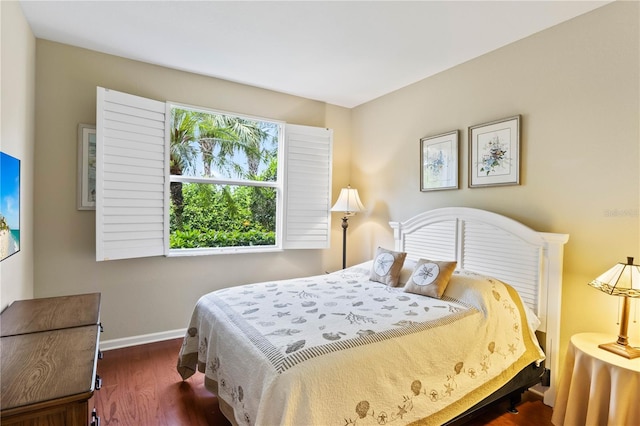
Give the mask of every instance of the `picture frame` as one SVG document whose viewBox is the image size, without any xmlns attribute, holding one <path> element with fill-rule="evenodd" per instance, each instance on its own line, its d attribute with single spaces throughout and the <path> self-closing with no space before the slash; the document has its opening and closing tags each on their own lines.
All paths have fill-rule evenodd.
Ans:
<svg viewBox="0 0 640 426">
<path fill-rule="evenodd" d="M 454 130 L 446 133 L 425 137 L 420 139 L 420 191 L 424 192 L 431 191 L 455 189 L 459 189 L 458 174 L 458 153 L 459 149 L 458 138 L 458 130 Z"/>
<path fill-rule="evenodd" d="M 473 126 L 468 128 L 469 148 L 469 188 L 496 186 L 513 185 L 520 185 L 520 125 L 521 119 L 520 114 L 506 118 Z"/>
<path fill-rule="evenodd" d="M 21 181 L 21 161 L 17 158 L 7 154 L 4 152 L 0 152 L 0 261 L 4 260 L 20 251 L 21 247 L 20 233 L 21 229 L 20 220 L 20 207 L 21 195 L 20 191 Z"/>
<path fill-rule="evenodd" d="M 95 210 L 96 201 L 96 130 L 95 125 L 87 124 L 78 124 L 78 156 L 77 161 L 78 171 L 77 194 L 77 210 Z"/>
</svg>

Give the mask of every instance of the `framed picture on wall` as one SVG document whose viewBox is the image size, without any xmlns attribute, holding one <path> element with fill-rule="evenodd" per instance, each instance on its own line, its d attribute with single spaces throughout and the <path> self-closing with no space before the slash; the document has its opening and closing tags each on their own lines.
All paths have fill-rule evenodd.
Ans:
<svg viewBox="0 0 640 426">
<path fill-rule="evenodd" d="M 5 259 L 20 251 L 20 166 L 20 160 L 0 151 L 0 261 Z"/>
<path fill-rule="evenodd" d="M 79 124 L 78 129 L 78 160 L 77 205 L 77 209 L 82 210 L 95 210 L 96 192 L 96 132 L 95 125 Z"/>
<path fill-rule="evenodd" d="M 437 190 L 458 189 L 458 130 L 445 133 L 433 136 L 425 137 L 420 140 L 420 190 L 424 192 Z"/>
<path fill-rule="evenodd" d="M 479 187 L 509 185 L 518 185 L 520 177 L 520 115 L 473 126 L 468 128 L 469 148 L 469 187 Z"/>
</svg>

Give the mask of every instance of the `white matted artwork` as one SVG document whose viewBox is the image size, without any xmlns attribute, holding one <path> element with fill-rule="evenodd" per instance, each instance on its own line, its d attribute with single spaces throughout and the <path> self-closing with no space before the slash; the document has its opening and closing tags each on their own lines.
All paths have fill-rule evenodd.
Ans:
<svg viewBox="0 0 640 426">
<path fill-rule="evenodd" d="M 95 210 L 96 198 L 96 129 L 95 125 L 79 124 L 78 129 L 78 173 L 77 196 L 77 209 L 82 210 Z"/>
<path fill-rule="evenodd" d="M 520 167 L 520 115 L 469 127 L 469 187 L 497 186 L 502 185 L 518 185 L 520 181 L 519 171 Z"/>
<path fill-rule="evenodd" d="M 420 140 L 420 162 L 421 166 L 420 185 L 420 191 L 427 191 L 453 189 L 458 189 L 458 130 L 434 136 L 425 137 Z"/>
</svg>

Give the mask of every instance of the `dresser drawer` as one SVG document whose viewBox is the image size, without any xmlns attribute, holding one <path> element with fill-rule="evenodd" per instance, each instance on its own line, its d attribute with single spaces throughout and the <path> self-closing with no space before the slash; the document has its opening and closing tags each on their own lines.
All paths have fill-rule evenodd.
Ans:
<svg viewBox="0 0 640 426">
<path fill-rule="evenodd" d="M 73 422 L 61 423 L 66 425 L 88 424 L 89 408 L 87 404 L 95 389 L 96 381 L 96 368 L 100 332 L 98 325 L 87 326 L 5 337 L 0 338 L 0 350 L 2 354 L 0 369 L 2 380 L 0 384 L 1 424 L 19 424 L 19 419 L 34 418 L 43 415 L 52 419 L 63 418 L 75 419 L 82 416 L 82 423 Z M 35 425 L 40 423 L 27 422 L 23 424 Z"/>
<path fill-rule="evenodd" d="M 88 401 L 77 401 L 64 404 L 60 404 L 27 411 L 2 418 L 1 424 L 4 426 L 90 426 L 90 418 L 88 412 Z"/>
</svg>

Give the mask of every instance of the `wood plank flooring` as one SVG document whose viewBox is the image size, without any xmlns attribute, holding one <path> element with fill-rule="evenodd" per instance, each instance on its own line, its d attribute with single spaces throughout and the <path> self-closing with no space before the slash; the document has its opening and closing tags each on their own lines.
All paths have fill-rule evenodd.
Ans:
<svg viewBox="0 0 640 426">
<path fill-rule="evenodd" d="M 93 400 L 101 420 L 101 426 L 229 426 L 229 423 L 219 411 L 217 397 L 204 388 L 203 375 L 198 373 L 184 382 L 176 371 L 177 356 L 183 339 L 176 339 L 166 341 L 120 349 L 105 351 L 104 358 L 98 362 L 98 373 L 103 380 L 103 387 L 95 392 Z M 487 425 L 500 426 L 512 425 L 527 426 L 550 426 L 552 409 L 544 405 L 538 397 L 527 392 L 523 396 L 523 402 L 518 406 L 519 414 L 506 413 L 507 404 L 499 405 L 467 424 L 473 426 Z"/>
</svg>

